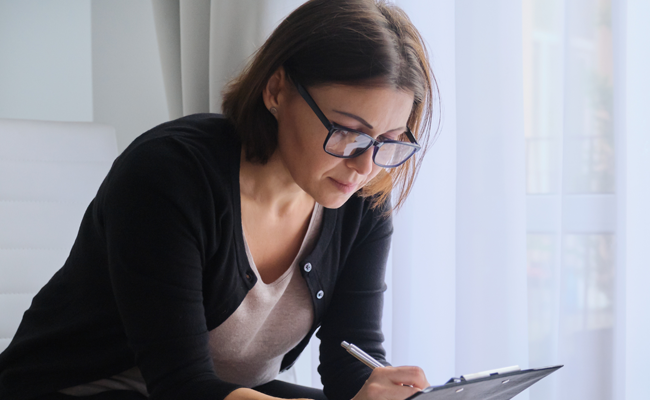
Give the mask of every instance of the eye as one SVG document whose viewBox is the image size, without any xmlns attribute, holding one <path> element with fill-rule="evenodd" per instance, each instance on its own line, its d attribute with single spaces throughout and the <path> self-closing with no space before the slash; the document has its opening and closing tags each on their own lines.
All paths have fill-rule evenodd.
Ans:
<svg viewBox="0 0 650 400">
<path fill-rule="evenodd" d="M 377 139 L 378 141 L 383 142 L 388 140 L 397 141 L 398 141 L 401 135 L 402 134 L 396 133 L 390 133 L 388 134 L 380 135 Z"/>
</svg>

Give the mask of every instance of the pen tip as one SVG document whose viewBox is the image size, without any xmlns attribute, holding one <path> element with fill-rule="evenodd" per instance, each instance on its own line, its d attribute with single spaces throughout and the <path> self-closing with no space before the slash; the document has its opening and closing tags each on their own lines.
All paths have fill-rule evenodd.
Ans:
<svg viewBox="0 0 650 400">
<path fill-rule="evenodd" d="M 348 342 L 344 341 L 342 341 L 341 344 L 342 347 L 346 349 L 349 349 L 350 345 Z"/>
</svg>

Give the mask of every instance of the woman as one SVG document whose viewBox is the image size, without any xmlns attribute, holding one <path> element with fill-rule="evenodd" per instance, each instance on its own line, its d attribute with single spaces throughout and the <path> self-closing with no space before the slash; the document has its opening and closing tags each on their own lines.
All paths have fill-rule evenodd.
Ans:
<svg viewBox="0 0 650 400">
<path fill-rule="evenodd" d="M 224 95 L 224 116 L 206 114 L 190 116 L 163 124 L 140 136 L 118 157 L 83 218 L 81 228 L 68 260 L 34 299 L 9 347 L 0 357 L 0 399 L 133 399 L 137 398 L 184 399 L 268 400 L 272 397 L 401 400 L 429 385 L 419 367 L 388 367 L 371 370 L 345 352 L 340 343 L 344 340 L 354 343 L 385 364 L 381 319 L 384 271 L 392 230 L 389 197 L 393 191 L 401 204 L 414 178 L 431 117 L 433 80 L 421 38 L 406 16 L 397 7 L 369 0 L 312 0 L 297 9 L 278 27 L 254 57 L 248 68 L 230 84 Z M 277 374 L 291 366 L 319 326 L 321 376 L 325 392 L 273 380 Z"/>
</svg>

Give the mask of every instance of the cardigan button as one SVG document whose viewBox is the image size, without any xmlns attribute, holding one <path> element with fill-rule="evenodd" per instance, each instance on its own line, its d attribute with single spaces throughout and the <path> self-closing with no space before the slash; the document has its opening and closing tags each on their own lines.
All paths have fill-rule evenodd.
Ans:
<svg viewBox="0 0 650 400">
<path fill-rule="evenodd" d="M 324 295 L 324 294 L 323 290 L 319 290 L 321 291 L 318 291 L 316 295 L 317 299 L 322 299 Z"/>
<path fill-rule="evenodd" d="M 304 271 L 308 273 L 312 270 L 312 266 L 311 263 L 306 263 L 304 266 Z"/>
</svg>

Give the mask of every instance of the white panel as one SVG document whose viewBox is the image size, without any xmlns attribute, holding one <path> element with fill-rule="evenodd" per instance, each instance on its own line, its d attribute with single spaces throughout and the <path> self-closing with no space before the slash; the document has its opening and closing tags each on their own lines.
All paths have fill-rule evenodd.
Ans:
<svg viewBox="0 0 650 400">
<path fill-rule="evenodd" d="M 0 118 L 16 118 L 67 121 L 93 121 L 90 8 L 90 1 L 66 0 L 49 1 L 33 0 L 0 0 L 0 53 L 2 57 L 0 64 Z"/>
<path fill-rule="evenodd" d="M 26 201 L 33 200 L 55 202 L 71 202 L 87 204 L 93 199 L 110 166 L 110 163 L 67 163 L 41 162 L 7 161 L 0 159 L 0 202 L 7 201 Z M 31 182 L 27 187 L 23 182 Z"/>
<path fill-rule="evenodd" d="M 0 245 L 4 248 L 36 248 L 61 249 L 70 248 L 78 231 L 85 204 L 34 202 L 0 202 Z"/>
<path fill-rule="evenodd" d="M 36 293 L 49 280 L 54 273 L 62 267 L 69 254 L 69 249 L 12 249 L 0 248 L 0 293 Z"/>
<path fill-rule="evenodd" d="M 28 309 L 35 294 L 36 293 L 14 294 L 8 294 L 0 293 L 0 316 L 3 316 L 0 319 L 0 339 L 7 339 L 12 337 L 15 333 L 22 318 L 24 311 Z"/>
<path fill-rule="evenodd" d="M 99 124 L 0 120 L 0 346 L 5 346 L 17 327 L 33 296 L 63 264 L 76 237 L 83 214 L 96 192 L 117 153 L 115 137 L 113 128 Z"/>
<path fill-rule="evenodd" d="M 112 162 L 116 153 L 115 129 L 109 126 L 87 123 L 80 123 L 10 120 L 12 119 L 0 119 L 0 159 L 28 161 L 58 161 L 67 162 L 76 161 L 99 162 Z"/>
</svg>

